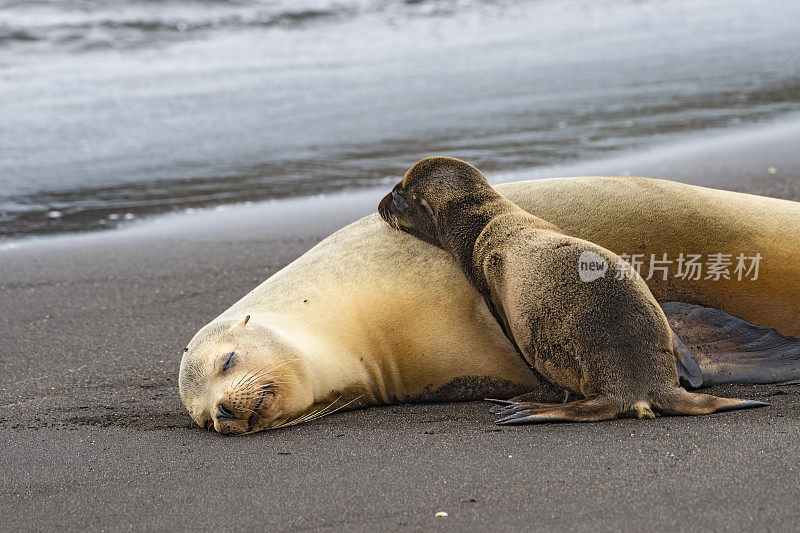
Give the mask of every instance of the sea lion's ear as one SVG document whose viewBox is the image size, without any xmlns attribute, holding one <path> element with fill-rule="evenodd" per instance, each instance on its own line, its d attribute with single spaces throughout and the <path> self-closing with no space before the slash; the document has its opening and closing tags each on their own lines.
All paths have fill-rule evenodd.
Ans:
<svg viewBox="0 0 800 533">
<path fill-rule="evenodd" d="M 243 320 L 236 324 L 237 326 L 242 327 L 246 326 L 246 325 L 250 318 L 250 315 L 247 315 Z"/>
<path fill-rule="evenodd" d="M 423 198 L 420 199 L 420 204 L 424 207 L 429 214 L 429 215 L 433 215 L 433 211 L 431 207 L 427 201 Z"/>
</svg>

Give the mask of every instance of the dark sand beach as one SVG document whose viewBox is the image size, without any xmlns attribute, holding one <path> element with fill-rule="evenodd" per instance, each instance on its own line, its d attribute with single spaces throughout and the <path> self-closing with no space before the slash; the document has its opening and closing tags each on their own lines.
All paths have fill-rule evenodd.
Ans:
<svg viewBox="0 0 800 533">
<path fill-rule="evenodd" d="M 510 428 L 494 426 L 485 403 L 389 406 L 337 414 L 309 424 L 240 438 L 226 438 L 193 427 L 177 396 L 177 373 L 182 347 L 198 329 L 245 293 L 339 227 L 373 210 L 382 191 L 377 190 L 164 217 L 115 231 L 15 242 L 0 250 L 0 331 L 3 341 L 0 369 L 0 427 L 3 443 L 0 509 L 3 530 L 69 529 L 114 530 L 230 529 L 297 530 L 572 530 L 673 529 L 794 530 L 800 517 L 797 443 L 800 438 L 800 387 L 794 385 L 716 387 L 713 392 L 769 401 L 768 408 L 702 417 L 662 417 L 649 421 L 621 420 L 597 424 L 559 424 Z M 638 174 L 799 200 L 800 156 L 797 151 L 798 127 L 797 122 L 561 170 L 573 174 Z"/>
</svg>

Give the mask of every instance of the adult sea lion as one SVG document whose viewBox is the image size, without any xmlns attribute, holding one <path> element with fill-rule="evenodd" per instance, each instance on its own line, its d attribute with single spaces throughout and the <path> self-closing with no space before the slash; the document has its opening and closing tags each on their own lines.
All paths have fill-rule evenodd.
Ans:
<svg viewBox="0 0 800 533">
<path fill-rule="evenodd" d="M 478 399 L 488 396 L 510 397 L 536 387 L 538 382 L 447 252 L 387 226 L 377 214 L 363 218 L 330 236 L 249 293 L 199 331 L 190 342 L 181 362 L 180 395 L 192 417 L 201 427 L 213 427 L 223 433 L 241 433 L 276 427 L 334 411 L 356 398 L 346 409 L 369 404 Z M 800 263 L 794 257 L 800 247 L 800 203 L 691 186 L 669 181 L 640 178 L 561 178 L 497 185 L 497 189 L 516 204 L 553 222 L 567 233 L 595 242 L 618 253 L 670 254 L 698 251 L 760 253 L 764 258 L 758 279 L 745 282 L 682 279 L 647 281 L 660 302 L 676 300 L 718 308 L 710 311 L 696 305 L 667 316 L 683 320 L 686 327 L 676 329 L 693 353 L 701 374 L 693 376 L 698 387 L 721 381 L 771 382 L 800 378 L 796 340 L 786 335 L 800 335 Z M 753 322 L 753 327 L 725 312 Z"/>
<path fill-rule="evenodd" d="M 503 402 L 501 425 L 551 421 L 595 421 L 611 419 L 630 411 L 640 418 L 654 418 L 653 410 L 691 415 L 766 405 L 762 402 L 725 398 L 689 392 L 680 386 L 675 361 L 676 342 L 665 315 L 642 278 L 633 274 L 629 265 L 612 252 L 593 243 L 569 236 L 551 223 L 525 211 L 496 192 L 478 169 L 455 158 L 430 157 L 415 164 L 379 205 L 379 214 L 394 228 L 409 233 L 450 253 L 484 300 L 505 333 L 534 370 L 556 385 L 585 397 L 562 405 L 536 402 Z M 578 269 L 583 260 L 597 269 L 583 273 Z"/>
</svg>

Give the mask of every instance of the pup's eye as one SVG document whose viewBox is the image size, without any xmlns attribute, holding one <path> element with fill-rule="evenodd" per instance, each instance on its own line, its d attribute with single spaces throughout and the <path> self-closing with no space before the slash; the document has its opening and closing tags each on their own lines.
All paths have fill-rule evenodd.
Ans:
<svg viewBox="0 0 800 533">
<path fill-rule="evenodd" d="M 228 370 L 232 365 L 234 360 L 235 354 L 235 352 L 231 352 L 226 358 L 222 366 L 222 370 L 223 372 Z"/>
</svg>

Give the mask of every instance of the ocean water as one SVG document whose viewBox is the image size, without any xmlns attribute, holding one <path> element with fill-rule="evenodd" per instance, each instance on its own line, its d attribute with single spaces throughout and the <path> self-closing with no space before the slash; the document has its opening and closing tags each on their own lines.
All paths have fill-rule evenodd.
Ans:
<svg viewBox="0 0 800 533">
<path fill-rule="evenodd" d="M 727 0 L 550 0 L 481 2 L 477 0 L 316 0 L 312 1 L 200 0 L 0 0 L 0 238 L 104 228 L 151 214 L 204 206 L 308 195 L 388 184 L 419 158 L 436 153 L 460 156 L 491 172 L 502 173 L 596 159 L 724 129 L 746 128 L 800 111 L 800 2 Z"/>
</svg>

